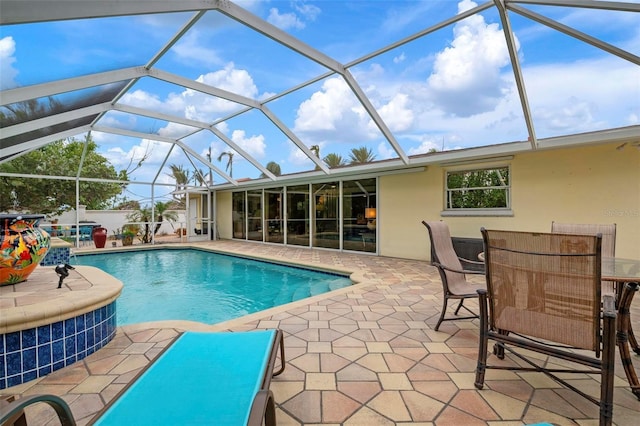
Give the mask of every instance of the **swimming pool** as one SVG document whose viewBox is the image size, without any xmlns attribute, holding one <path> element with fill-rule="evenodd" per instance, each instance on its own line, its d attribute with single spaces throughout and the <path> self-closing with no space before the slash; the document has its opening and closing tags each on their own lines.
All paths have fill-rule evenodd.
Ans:
<svg viewBox="0 0 640 426">
<path fill-rule="evenodd" d="M 117 300 L 117 324 L 122 325 L 149 321 L 168 320 L 189 320 L 212 324 L 224 321 L 351 285 L 352 281 L 347 277 L 339 275 L 286 266 L 194 249 L 156 249 L 149 250 L 94 254 L 78 254 L 71 259 L 71 264 L 93 266 L 101 269 L 122 281 L 124 286 L 121 296 Z"/>
</svg>

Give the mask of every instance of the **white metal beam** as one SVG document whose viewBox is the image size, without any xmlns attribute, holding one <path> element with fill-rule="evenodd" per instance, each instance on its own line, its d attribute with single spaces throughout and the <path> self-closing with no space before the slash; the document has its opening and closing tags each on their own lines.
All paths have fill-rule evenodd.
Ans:
<svg viewBox="0 0 640 426">
<path fill-rule="evenodd" d="M 34 150 L 46 145 L 51 142 L 72 137 L 91 130 L 91 125 L 85 125 L 43 137 L 8 147 L 0 149 L 0 158 L 8 157 L 11 156 L 28 151 Z"/>
<path fill-rule="evenodd" d="M 172 1 L 164 0 L 81 0 L 2 0 L 2 12 L 0 16 L 1 25 L 65 20 L 136 15 L 218 9 L 220 0 L 176 0 Z"/>
<path fill-rule="evenodd" d="M 230 1 L 219 1 L 219 11 L 242 24 L 255 30 L 275 41 L 293 50 L 319 64 L 335 72 L 342 74 L 344 71 L 344 66 L 339 62 L 319 51 L 297 39 L 273 25 L 261 19 L 244 9 L 236 5 Z"/>
<path fill-rule="evenodd" d="M 551 19 L 538 14 L 527 9 L 516 5 L 509 5 L 508 9 L 526 17 L 584 42 L 592 45 L 598 48 L 640 66 L 640 57 L 596 38 Z"/>
<path fill-rule="evenodd" d="M 640 12 L 640 4 L 638 3 L 610 1 L 584 0 L 506 0 L 507 5 L 510 6 L 517 3 L 551 6 L 586 8 L 634 12 Z"/>
<path fill-rule="evenodd" d="M 5 105 L 59 94 L 87 88 L 99 86 L 140 77 L 148 74 L 148 71 L 143 67 L 133 67 L 93 74 L 28 86 L 21 87 L 0 92 L 0 105 Z"/>
<path fill-rule="evenodd" d="M 507 11 L 504 4 L 504 0 L 494 0 L 502 22 L 503 29 L 514 75 L 515 80 L 519 95 L 525 121 L 529 136 L 529 139 L 532 149 L 536 149 L 537 144 L 535 130 L 533 123 L 532 117 L 520 64 L 518 56 L 513 32 Z"/>
<path fill-rule="evenodd" d="M 6 138 L 36 130 L 56 125 L 65 122 L 88 116 L 99 114 L 111 109 L 111 102 L 105 102 L 105 103 L 93 105 L 86 107 L 49 116 L 2 128 L 2 138 Z"/>
</svg>

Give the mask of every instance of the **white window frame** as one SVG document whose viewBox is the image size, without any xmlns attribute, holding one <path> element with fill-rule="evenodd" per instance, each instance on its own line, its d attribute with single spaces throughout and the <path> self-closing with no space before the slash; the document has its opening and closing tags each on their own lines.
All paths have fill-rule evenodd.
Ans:
<svg viewBox="0 0 640 426">
<path fill-rule="evenodd" d="M 441 213 L 441 216 L 514 216 L 511 208 L 512 174 L 510 164 L 484 164 L 475 166 L 470 165 L 446 168 L 444 171 L 444 183 L 443 187 L 444 197 L 443 201 L 444 209 Z M 506 207 L 492 208 L 451 208 L 449 203 L 451 194 L 461 189 L 448 189 L 448 176 L 453 173 L 459 173 L 483 171 L 487 170 L 506 169 L 508 170 L 509 177 L 507 186 L 497 186 L 475 187 L 464 188 L 465 190 L 502 189 L 506 190 Z"/>
</svg>

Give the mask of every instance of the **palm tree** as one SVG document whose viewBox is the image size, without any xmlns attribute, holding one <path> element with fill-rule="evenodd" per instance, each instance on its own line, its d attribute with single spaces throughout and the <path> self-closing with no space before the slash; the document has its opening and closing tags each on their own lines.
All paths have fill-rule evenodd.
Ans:
<svg viewBox="0 0 640 426">
<path fill-rule="evenodd" d="M 340 167 L 346 165 L 346 163 L 342 156 L 338 154 L 332 153 L 326 155 L 323 160 L 325 163 L 329 168 L 333 168 Z"/>
<path fill-rule="evenodd" d="M 228 159 L 226 167 L 226 171 L 228 171 L 230 177 L 233 177 L 232 173 L 232 169 L 233 157 L 234 153 L 230 151 L 226 152 L 222 152 L 217 159 L 220 162 L 224 156 L 228 156 Z"/>
<path fill-rule="evenodd" d="M 350 164 L 360 164 L 372 162 L 375 158 L 375 156 L 370 149 L 365 146 L 357 148 L 352 148 L 349 155 L 350 159 Z"/>
<path fill-rule="evenodd" d="M 319 145 L 311 145 L 309 149 L 315 154 L 317 158 L 320 158 L 320 149 Z M 317 164 L 315 167 L 315 170 L 320 170 L 320 168 Z"/>
<path fill-rule="evenodd" d="M 189 175 L 189 171 L 184 169 L 182 165 L 171 164 L 170 166 L 171 172 L 170 176 L 174 178 L 175 182 L 175 192 L 173 195 L 174 199 L 180 203 L 180 207 L 184 209 L 186 197 L 185 194 L 181 192 L 186 190 L 189 182 L 192 179 Z"/>
<path fill-rule="evenodd" d="M 277 162 L 271 161 L 267 163 L 266 168 L 268 170 L 273 174 L 276 176 L 280 176 L 281 174 L 281 168 L 280 166 Z M 266 174 L 265 173 L 261 173 L 260 178 L 265 178 Z"/>
<path fill-rule="evenodd" d="M 151 233 L 152 211 L 151 207 L 142 207 L 137 210 L 132 212 L 125 217 L 130 222 L 143 223 L 143 233 L 141 237 L 142 243 L 147 243 L 151 242 Z M 179 215 L 174 211 L 167 211 L 173 204 L 170 202 L 165 202 L 159 201 L 155 203 L 155 209 L 156 224 L 153 232 L 154 236 L 159 230 L 164 219 L 168 220 L 170 222 L 177 220 Z"/>
</svg>

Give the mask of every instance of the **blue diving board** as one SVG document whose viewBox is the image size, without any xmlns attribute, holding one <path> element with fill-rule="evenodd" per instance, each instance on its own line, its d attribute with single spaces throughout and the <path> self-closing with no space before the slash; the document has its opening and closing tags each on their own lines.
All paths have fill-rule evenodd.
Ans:
<svg viewBox="0 0 640 426">
<path fill-rule="evenodd" d="M 254 422 L 270 424 L 269 417 L 275 424 L 275 411 L 272 392 L 268 389 L 272 376 L 282 373 L 285 363 L 282 330 L 258 330 L 242 332 L 184 332 L 167 348 L 93 420 L 95 425 L 192 425 L 205 424 L 228 425 L 246 425 Z M 274 374 L 274 365 L 280 348 L 281 368 Z"/>
</svg>

